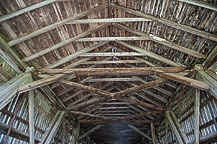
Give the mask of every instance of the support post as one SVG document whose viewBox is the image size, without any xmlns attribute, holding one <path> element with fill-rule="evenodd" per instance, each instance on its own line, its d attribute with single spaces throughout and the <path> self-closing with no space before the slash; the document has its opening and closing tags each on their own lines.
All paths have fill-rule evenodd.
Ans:
<svg viewBox="0 0 217 144">
<path fill-rule="evenodd" d="M 29 140 L 30 144 L 35 144 L 34 131 L 35 133 L 34 126 L 34 90 L 32 90 L 28 92 L 29 107 Z"/>
<path fill-rule="evenodd" d="M 199 136 L 199 131 L 200 133 L 199 128 L 199 120 L 200 106 L 200 95 L 201 93 L 199 89 L 196 89 L 195 100 L 194 110 L 195 120 L 194 125 L 195 123 L 195 128 L 194 132 L 195 138 L 195 142 L 193 143 L 198 144 L 199 144 L 199 139 L 200 141 Z"/>
<path fill-rule="evenodd" d="M 166 130 L 165 134 L 166 132 L 166 138 L 165 141 L 166 139 L 166 144 L 168 144 L 168 120 L 166 118 L 166 127 L 165 132 Z"/>
</svg>

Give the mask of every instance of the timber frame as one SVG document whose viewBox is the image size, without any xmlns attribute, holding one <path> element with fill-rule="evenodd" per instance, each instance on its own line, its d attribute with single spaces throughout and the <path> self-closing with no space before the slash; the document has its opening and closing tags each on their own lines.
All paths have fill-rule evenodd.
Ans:
<svg viewBox="0 0 217 144">
<path fill-rule="evenodd" d="M 127 143 L 131 144 L 148 143 L 158 144 L 165 143 L 196 144 L 217 142 L 217 37 L 216 33 L 217 17 L 217 1 L 209 2 L 194 0 L 137 0 L 133 1 L 111 0 L 46 0 L 26 2 L 22 0 L 12 2 L 5 0 L 0 3 L 0 24 L 1 28 L 0 39 L 0 140 L 3 144 L 12 143 L 27 142 L 31 144 L 40 143 L 87 144 L 112 144 Z"/>
</svg>

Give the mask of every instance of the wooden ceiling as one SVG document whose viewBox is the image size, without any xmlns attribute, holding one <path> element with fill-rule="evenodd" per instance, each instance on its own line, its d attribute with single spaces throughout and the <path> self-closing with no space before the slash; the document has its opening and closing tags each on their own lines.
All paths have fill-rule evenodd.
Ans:
<svg viewBox="0 0 217 144">
<path fill-rule="evenodd" d="M 24 67 L 34 67 L 36 71 L 34 79 L 35 81 L 20 88 L 20 91 L 25 91 L 33 87 L 37 87 L 48 84 L 51 89 L 55 94 L 57 99 L 61 101 L 66 108 L 66 111 L 74 116 L 81 125 L 84 131 L 88 131 L 100 125 L 97 124 L 103 125 L 90 137 L 97 143 L 140 143 L 142 138 L 139 134 L 134 132 L 135 129 L 140 130 L 150 136 L 150 123 L 154 123 L 158 125 L 163 116 L 163 112 L 168 108 L 182 87 L 187 85 L 196 88 L 208 90 L 209 86 L 206 83 L 195 78 L 195 65 L 204 63 L 216 46 L 217 39 L 216 32 L 217 21 L 216 8 L 217 1 L 198 2 L 181 0 L 94 0 L 49 0 L 45 1 L 41 0 L 17 1 L 5 0 L 0 2 L 1 17 L 0 18 L 2 33 L 8 45 L 14 51 L 24 64 L 19 66 L 20 70 Z"/>
</svg>

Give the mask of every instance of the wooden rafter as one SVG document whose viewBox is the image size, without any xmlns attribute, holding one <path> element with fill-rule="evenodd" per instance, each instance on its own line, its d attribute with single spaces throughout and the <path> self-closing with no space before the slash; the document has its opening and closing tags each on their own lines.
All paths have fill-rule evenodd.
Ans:
<svg viewBox="0 0 217 144">
<path fill-rule="evenodd" d="M 192 50 L 188 48 L 186 48 L 177 44 L 174 43 L 166 40 L 167 39 L 160 38 L 160 37 L 149 34 L 147 34 L 143 32 L 133 29 L 132 29 L 121 24 L 114 23 L 116 24 L 112 24 L 116 27 L 124 30 L 137 35 L 144 37 L 148 38 L 147 39 L 152 41 L 166 46 L 179 51 L 192 56 L 195 57 L 200 58 L 204 58 L 202 59 L 206 58 L 206 56 L 202 54 Z"/>
<path fill-rule="evenodd" d="M 119 9 L 128 13 L 130 13 L 137 16 L 150 19 L 151 20 L 156 21 L 158 22 L 174 28 L 177 29 L 181 30 L 197 35 L 205 38 L 208 39 L 215 41 L 217 41 L 217 36 L 213 34 L 211 34 L 207 32 L 203 31 L 187 26 L 173 22 L 172 21 L 160 18 L 147 14 L 144 13 L 140 11 L 129 8 L 119 5 L 115 4 L 111 4 L 112 7 L 115 8 Z"/>
<path fill-rule="evenodd" d="M 38 30 L 26 35 L 19 38 L 13 40 L 9 42 L 8 43 L 9 46 L 12 46 L 22 42 L 39 35 L 49 31 L 65 24 L 67 24 L 67 23 L 76 19 L 78 19 L 87 15 L 91 13 L 102 9 L 107 7 L 108 5 L 106 2 L 105 4 L 98 6 L 86 11 L 84 11 L 76 15 L 74 15 L 61 21 L 55 23 L 40 29 L 38 29 Z"/>
<path fill-rule="evenodd" d="M 44 55 L 50 52 L 66 45 L 82 37 L 84 37 L 88 35 L 92 34 L 92 33 L 102 29 L 108 26 L 108 24 L 105 24 L 98 26 L 88 31 L 86 31 L 75 36 L 59 43 L 48 48 L 34 54 L 26 57 L 22 60 L 25 62 L 27 62 L 34 59 Z"/>
</svg>

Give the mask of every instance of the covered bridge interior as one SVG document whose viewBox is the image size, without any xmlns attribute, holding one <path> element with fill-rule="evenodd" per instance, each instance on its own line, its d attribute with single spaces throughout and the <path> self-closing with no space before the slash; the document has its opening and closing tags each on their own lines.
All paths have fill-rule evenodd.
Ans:
<svg viewBox="0 0 217 144">
<path fill-rule="evenodd" d="M 217 0 L 0 0 L 0 140 L 1 144 L 20 144 L 33 143 L 48 144 L 52 143 L 73 144 L 186 144 L 213 143 L 217 142 L 217 44 Z"/>
</svg>

